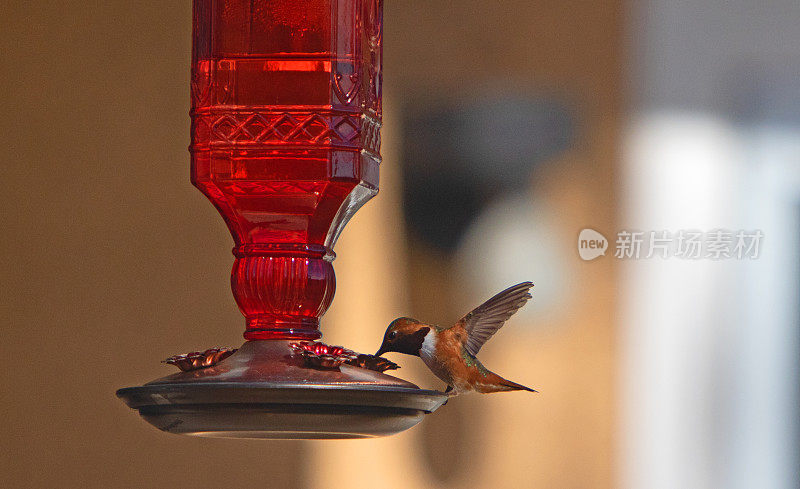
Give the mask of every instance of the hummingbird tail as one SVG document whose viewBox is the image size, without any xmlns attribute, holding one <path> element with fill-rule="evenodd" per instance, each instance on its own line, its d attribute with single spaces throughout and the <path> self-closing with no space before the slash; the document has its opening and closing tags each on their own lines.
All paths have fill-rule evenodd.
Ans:
<svg viewBox="0 0 800 489">
<path fill-rule="evenodd" d="M 501 384 L 509 389 L 506 390 L 523 390 L 535 393 L 538 393 L 538 391 L 523 385 L 504 379 L 502 379 Z"/>
<path fill-rule="evenodd" d="M 528 387 L 511 381 L 491 372 L 489 374 L 488 382 L 482 383 L 478 383 L 474 389 L 482 393 L 504 392 L 521 390 L 536 393 L 539 392 Z"/>
</svg>

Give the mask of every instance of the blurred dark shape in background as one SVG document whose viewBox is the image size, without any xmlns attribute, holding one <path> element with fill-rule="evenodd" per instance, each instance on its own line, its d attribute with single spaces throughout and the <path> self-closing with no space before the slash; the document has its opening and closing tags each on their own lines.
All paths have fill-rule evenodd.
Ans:
<svg viewBox="0 0 800 489">
<path fill-rule="evenodd" d="M 407 109 L 403 123 L 404 163 L 403 209 L 407 224 L 416 237 L 443 251 L 450 252 L 455 250 L 468 226 L 491 200 L 499 195 L 529 190 L 531 174 L 535 167 L 569 148 L 573 143 L 575 130 L 571 110 L 557 99 L 510 93 L 506 90 L 498 90 L 459 103 L 435 108 L 412 106 Z"/>
</svg>

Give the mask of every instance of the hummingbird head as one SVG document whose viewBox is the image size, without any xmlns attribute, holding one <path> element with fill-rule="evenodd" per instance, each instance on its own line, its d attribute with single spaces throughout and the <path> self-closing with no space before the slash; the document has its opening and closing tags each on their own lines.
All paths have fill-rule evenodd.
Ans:
<svg viewBox="0 0 800 489">
<path fill-rule="evenodd" d="M 381 346 L 375 356 L 379 356 L 387 352 L 397 352 L 411 355 L 418 356 L 425 338 L 431 328 L 415 319 L 402 317 L 391 322 L 386 331 Z"/>
</svg>

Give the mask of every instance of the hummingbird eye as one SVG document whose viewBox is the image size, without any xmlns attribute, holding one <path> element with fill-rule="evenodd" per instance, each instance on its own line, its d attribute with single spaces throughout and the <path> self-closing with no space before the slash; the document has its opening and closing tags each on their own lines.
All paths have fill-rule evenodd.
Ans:
<svg viewBox="0 0 800 489">
<path fill-rule="evenodd" d="M 390 340 L 392 340 L 396 337 L 397 333 L 396 331 L 391 331 L 388 336 L 389 341 Z"/>
</svg>

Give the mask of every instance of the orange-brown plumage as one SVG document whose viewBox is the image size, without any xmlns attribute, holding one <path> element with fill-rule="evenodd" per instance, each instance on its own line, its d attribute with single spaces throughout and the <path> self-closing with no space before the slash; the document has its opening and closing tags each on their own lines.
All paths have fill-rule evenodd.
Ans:
<svg viewBox="0 0 800 489">
<path fill-rule="evenodd" d="M 504 290 L 473 310 L 448 329 L 424 323 L 410 318 L 398 318 L 389 325 L 377 355 L 391 351 L 419 356 L 432 372 L 448 384 L 448 390 L 456 394 L 467 391 L 486 393 L 516 390 L 536 391 L 503 378 L 484 367 L 476 357 L 481 347 L 505 322 L 513 314 L 531 298 L 529 291 L 533 284 L 528 281 Z"/>
</svg>

